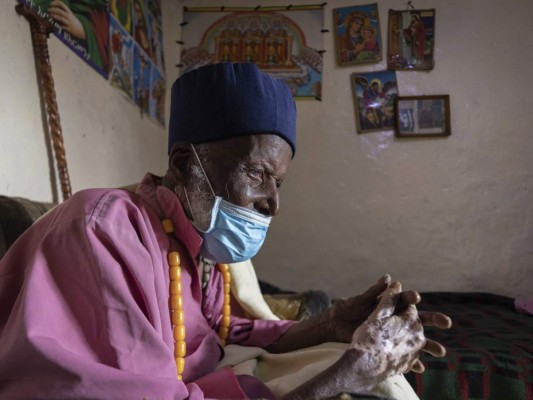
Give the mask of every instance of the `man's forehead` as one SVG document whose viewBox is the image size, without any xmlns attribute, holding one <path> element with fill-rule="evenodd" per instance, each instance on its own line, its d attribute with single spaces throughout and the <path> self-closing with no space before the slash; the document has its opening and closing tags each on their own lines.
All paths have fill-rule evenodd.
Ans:
<svg viewBox="0 0 533 400">
<path fill-rule="evenodd" d="M 260 165 L 273 171 L 287 168 L 292 158 L 292 148 L 284 139 L 274 134 L 256 134 L 236 137 L 214 142 L 207 143 L 209 156 L 212 157 L 212 161 L 218 160 L 221 164 L 237 164 L 245 162 Z"/>
</svg>

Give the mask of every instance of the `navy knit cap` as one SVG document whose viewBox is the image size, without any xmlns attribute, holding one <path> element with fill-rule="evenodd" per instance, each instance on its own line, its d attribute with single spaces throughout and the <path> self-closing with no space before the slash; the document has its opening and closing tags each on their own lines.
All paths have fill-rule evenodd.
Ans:
<svg viewBox="0 0 533 400">
<path fill-rule="evenodd" d="M 172 87 L 171 96 L 171 106 L 168 149 L 169 153 L 176 142 L 182 142 L 195 144 L 225 139 L 239 136 L 266 133 L 276 134 L 285 140 L 291 146 L 294 157 L 296 146 L 296 107 L 289 87 L 283 82 L 260 71 L 256 65 L 251 63 L 222 63 L 207 65 L 186 73 L 176 80 Z"/>
</svg>

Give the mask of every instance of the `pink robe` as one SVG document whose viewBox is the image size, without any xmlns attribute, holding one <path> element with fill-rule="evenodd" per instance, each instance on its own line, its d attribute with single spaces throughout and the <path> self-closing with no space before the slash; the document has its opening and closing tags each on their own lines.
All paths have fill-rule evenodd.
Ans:
<svg viewBox="0 0 533 400">
<path fill-rule="evenodd" d="M 231 368 L 214 371 L 223 353 L 217 333 L 220 324 L 223 299 L 222 277 L 218 270 L 212 274 L 206 290 L 202 292 L 196 262 L 202 239 L 188 220 L 175 194 L 165 187 L 155 185 L 156 177 L 146 175 L 135 194 L 120 190 L 95 189 L 81 191 L 43 217 L 24 233 L 0 261 L 0 399 L 45 398 L 151 399 L 243 398 L 265 388 L 257 379 L 236 376 Z M 166 257 L 171 246 L 179 250 L 183 271 L 182 278 L 187 350 L 183 383 L 177 379 L 169 307 L 169 277 Z M 251 320 L 232 314 L 228 343 L 263 347 L 273 342 L 291 326 L 292 322 Z M 176 231 L 172 239 L 162 230 L 161 217 L 172 218 Z M 239 311 L 235 303 L 231 310 Z"/>
</svg>

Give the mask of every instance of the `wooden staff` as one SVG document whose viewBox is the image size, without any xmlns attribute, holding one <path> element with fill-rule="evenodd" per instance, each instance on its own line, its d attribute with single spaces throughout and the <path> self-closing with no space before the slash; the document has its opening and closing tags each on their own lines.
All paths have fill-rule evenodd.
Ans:
<svg viewBox="0 0 533 400">
<path fill-rule="evenodd" d="M 34 12 L 29 8 L 19 4 L 15 8 L 17 13 L 25 17 L 28 21 L 30 26 L 40 94 L 47 116 L 47 127 L 51 137 L 56 161 L 56 165 L 60 181 L 63 199 L 64 200 L 68 199 L 71 195 L 71 189 L 64 144 L 63 137 L 55 90 L 47 42 L 49 35 L 53 30 L 52 25 Z"/>
</svg>

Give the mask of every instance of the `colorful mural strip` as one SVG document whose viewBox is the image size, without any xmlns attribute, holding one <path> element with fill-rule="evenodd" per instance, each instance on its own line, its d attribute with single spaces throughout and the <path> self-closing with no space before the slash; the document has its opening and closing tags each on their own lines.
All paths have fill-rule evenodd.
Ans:
<svg viewBox="0 0 533 400">
<path fill-rule="evenodd" d="M 161 20 L 161 7 L 160 0 L 110 0 L 110 33 L 112 61 L 112 68 L 110 72 L 110 83 L 119 89 L 138 106 L 143 115 L 147 115 L 160 124 L 165 124 L 164 107 L 164 100 L 166 87 Z"/>
</svg>

